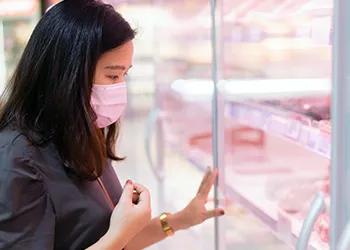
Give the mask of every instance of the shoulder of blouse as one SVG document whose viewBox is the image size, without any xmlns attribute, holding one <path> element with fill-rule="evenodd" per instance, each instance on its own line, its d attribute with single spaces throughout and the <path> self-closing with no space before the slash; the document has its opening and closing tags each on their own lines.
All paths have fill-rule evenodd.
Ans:
<svg viewBox="0 0 350 250">
<path fill-rule="evenodd" d="M 46 182 L 42 171 L 39 166 L 41 150 L 31 145 L 25 136 L 16 131 L 2 131 L 0 134 L 0 182 L 5 190 L 0 191 L 0 204 L 5 199 L 11 199 L 7 196 L 10 194 L 18 196 L 22 193 L 15 194 L 21 190 L 30 190 L 30 192 L 26 193 L 26 197 L 23 202 L 35 201 L 44 195 L 48 194 Z"/>
<path fill-rule="evenodd" d="M 29 156 L 34 152 L 35 148 L 35 147 L 31 146 L 29 142 L 25 136 L 21 133 L 17 131 L 11 130 L 5 130 L 0 132 L 0 150 L 2 151 L 7 150 L 11 150 L 11 152 L 14 157 L 25 156 Z"/>
<path fill-rule="evenodd" d="M 4 170 L 4 168 L 17 166 L 24 166 L 28 167 L 32 171 L 38 172 L 35 162 L 39 151 L 36 147 L 30 145 L 29 141 L 20 132 L 16 131 L 5 130 L 0 132 L 0 161 L 9 163 L 7 164 L 1 164 L 0 169 Z"/>
<path fill-rule="evenodd" d="M 5 225 L 10 225 L 11 228 L 16 231 L 17 243 L 20 244 L 19 239 L 25 241 L 29 248 L 33 243 L 28 243 L 40 238 L 37 234 L 47 233 L 47 231 L 52 229 L 52 220 L 55 209 L 48 191 L 42 174 L 37 165 L 35 156 L 41 152 L 36 148 L 30 145 L 29 141 L 21 133 L 14 131 L 0 131 L 0 181 L 1 185 L 0 194 L 0 231 L 5 230 Z M 0 236 L 0 249 L 2 245 L 1 243 L 14 246 L 11 238 L 5 239 Z M 40 244 L 46 244 L 51 246 L 51 237 L 44 239 L 40 239 Z M 29 226 L 23 227 L 23 223 L 26 224 L 28 220 L 32 220 Z M 41 232 L 42 229 L 45 228 L 45 232 Z M 32 237 L 29 241 L 28 236 Z M 49 241 L 45 243 L 45 239 Z"/>
</svg>

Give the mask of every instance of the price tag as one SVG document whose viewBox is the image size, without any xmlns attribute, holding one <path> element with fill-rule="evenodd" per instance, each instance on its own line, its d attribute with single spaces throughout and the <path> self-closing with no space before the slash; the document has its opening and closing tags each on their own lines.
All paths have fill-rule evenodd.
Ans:
<svg viewBox="0 0 350 250">
<path fill-rule="evenodd" d="M 274 115 L 271 115 L 268 127 L 268 130 L 272 133 L 279 135 L 284 135 L 287 127 L 287 121 L 285 118 Z"/>
<path fill-rule="evenodd" d="M 239 106 L 238 109 L 238 121 L 243 124 L 247 123 L 246 122 L 246 111 L 244 107 L 243 106 Z"/>
<path fill-rule="evenodd" d="M 239 114 L 239 110 L 237 106 L 237 105 L 232 104 L 230 110 L 230 115 L 234 118 L 238 118 Z"/>
<path fill-rule="evenodd" d="M 240 114 L 241 122 L 246 125 L 251 125 L 251 114 L 252 112 L 250 108 L 246 106 L 242 106 L 242 108 L 240 110 Z"/>
<path fill-rule="evenodd" d="M 286 136 L 292 139 L 297 140 L 299 137 L 301 125 L 300 121 L 296 120 L 291 118 L 291 119 L 288 120 L 287 125 L 286 132 Z"/>
<path fill-rule="evenodd" d="M 253 116 L 254 110 L 248 107 L 245 107 L 244 117 L 245 119 L 245 124 L 252 126 L 253 118 Z"/>
<path fill-rule="evenodd" d="M 290 219 L 287 215 L 280 211 L 278 211 L 278 216 L 277 225 L 277 232 L 281 237 L 287 244 L 292 242 L 292 224 Z"/>
<path fill-rule="evenodd" d="M 262 123 L 262 112 L 258 110 L 252 110 L 251 113 L 250 117 L 251 121 L 252 128 L 253 127 L 259 129 L 261 129 Z"/>
<path fill-rule="evenodd" d="M 261 128 L 263 131 L 267 131 L 268 129 L 269 122 L 271 114 L 268 112 L 262 112 L 262 119 Z"/>
<path fill-rule="evenodd" d="M 322 133 L 321 133 L 319 137 L 318 146 L 318 150 L 321 154 L 326 156 L 330 158 L 331 150 L 331 139 L 330 135 Z"/>
<path fill-rule="evenodd" d="M 308 143 L 307 142 L 309 134 L 310 129 L 308 125 L 301 125 L 300 130 L 299 142 L 304 146 Z"/>
<path fill-rule="evenodd" d="M 306 145 L 306 147 L 312 150 L 316 150 L 317 152 L 317 148 L 316 147 L 320 137 L 319 130 L 314 128 L 310 128 L 308 139 Z"/>
<path fill-rule="evenodd" d="M 242 119 L 241 115 L 242 117 L 243 113 L 241 109 L 243 109 L 239 106 L 235 106 L 234 108 L 235 112 L 235 117 L 239 123 L 241 123 L 243 119 Z"/>
</svg>

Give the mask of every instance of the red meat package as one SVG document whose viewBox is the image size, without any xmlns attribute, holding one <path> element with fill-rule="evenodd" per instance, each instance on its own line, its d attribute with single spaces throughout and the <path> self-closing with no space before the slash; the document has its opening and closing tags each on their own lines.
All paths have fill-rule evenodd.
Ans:
<svg viewBox="0 0 350 250">
<path fill-rule="evenodd" d="M 314 229 L 317 234 L 322 242 L 329 243 L 329 237 L 330 219 L 329 214 L 326 212 L 319 217 L 315 224 Z"/>
</svg>

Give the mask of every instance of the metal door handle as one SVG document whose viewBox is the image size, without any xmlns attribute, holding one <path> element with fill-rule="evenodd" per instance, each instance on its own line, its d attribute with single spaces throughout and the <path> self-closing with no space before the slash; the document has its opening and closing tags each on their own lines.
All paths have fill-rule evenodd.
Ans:
<svg viewBox="0 0 350 250">
<path fill-rule="evenodd" d="M 320 215 L 325 209 L 324 197 L 324 193 L 322 192 L 318 192 L 312 203 L 312 204 L 304 221 L 301 231 L 297 244 L 296 250 L 307 250 L 308 248 L 309 239 L 314 225 L 317 219 Z"/>
</svg>

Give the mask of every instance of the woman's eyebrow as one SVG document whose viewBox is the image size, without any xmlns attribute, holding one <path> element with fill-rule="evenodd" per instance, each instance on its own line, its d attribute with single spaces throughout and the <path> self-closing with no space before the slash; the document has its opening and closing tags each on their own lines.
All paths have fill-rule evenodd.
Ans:
<svg viewBox="0 0 350 250">
<path fill-rule="evenodd" d="M 126 70 L 126 67 L 125 66 L 117 65 L 111 65 L 104 67 L 104 69 L 119 70 Z M 132 66 L 132 65 L 128 68 L 130 69 Z"/>
</svg>

